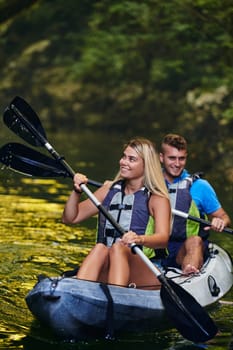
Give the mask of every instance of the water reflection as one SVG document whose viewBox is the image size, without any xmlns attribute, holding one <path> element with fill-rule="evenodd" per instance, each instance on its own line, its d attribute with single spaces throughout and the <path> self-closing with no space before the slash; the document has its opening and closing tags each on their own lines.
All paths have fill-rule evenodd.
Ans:
<svg viewBox="0 0 233 350">
<path fill-rule="evenodd" d="M 82 225 L 76 226 L 68 226 L 61 223 L 61 216 L 63 208 L 71 187 L 70 179 L 33 179 L 5 170 L 0 172 L 0 293 L 1 297 L 0 310 L 0 349 L 63 349 L 127 349 L 131 346 L 141 350 L 142 347 L 172 350 L 179 349 L 200 349 L 201 345 L 197 346 L 183 339 L 175 329 L 165 331 L 121 336 L 113 342 L 102 340 L 87 343 L 83 342 L 76 344 L 58 342 L 48 331 L 43 329 L 35 320 L 27 308 L 24 300 L 25 296 L 35 283 L 38 275 L 43 274 L 50 276 L 56 276 L 67 270 L 74 268 L 82 261 L 95 241 L 95 218 Z M 75 164 L 75 158 L 80 159 L 75 166 L 90 175 L 94 179 L 102 182 L 105 177 L 113 176 L 113 163 L 117 164 L 119 148 L 107 158 L 109 144 L 100 143 L 99 148 L 90 147 L 89 149 L 77 147 L 77 152 L 70 148 L 67 152 L 73 160 L 70 164 Z M 231 304 L 221 304 L 210 312 L 222 332 L 209 343 L 208 348 L 221 350 L 232 349 L 233 307 L 233 289 L 223 298 Z M 212 234 L 213 240 L 233 254 L 233 236 L 226 234 Z M 81 135 L 77 142 L 85 144 L 85 135 Z M 112 145 L 120 141 L 113 138 Z M 75 144 L 74 139 L 71 144 Z M 95 164 L 99 164 L 98 169 Z"/>
<path fill-rule="evenodd" d="M 36 277 L 40 274 L 55 275 L 61 274 L 65 270 L 75 267 L 84 257 L 94 242 L 95 238 L 94 230 L 83 226 L 78 227 L 66 226 L 62 224 L 60 219 L 63 208 L 62 185 L 52 180 L 37 180 L 25 178 L 19 181 L 16 186 L 5 187 L 0 189 L 0 212 L 1 216 L 0 235 L 0 252 L 1 262 L 0 271 L 1 275 L 0 290 L 1 300 L 0 313 L 1 317 L 0 336 L 0 346 L 3 345 L 7 348 L 11 348 L 10 344 L 24 338 L 29 331 L 33 318 L 27 308 L 24 299 L 27 292 L 32 288 L 36 281 Z M 60 194 L 57 198 L 57 202 L 52 201 L 50 197 L 56 192 Z M 31 196 L 26 195 L 27 191 Z M 20 195 L 16 195 L 18 191 Z"/>
</svg>

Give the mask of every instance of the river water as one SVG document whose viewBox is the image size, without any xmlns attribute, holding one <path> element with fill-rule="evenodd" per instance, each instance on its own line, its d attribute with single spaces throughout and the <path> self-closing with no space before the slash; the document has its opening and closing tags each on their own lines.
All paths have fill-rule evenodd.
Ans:
<svg viewBox="0 0 233 350">
<path fill-rule="evenodd" d="M 175 328 L 147 333 L 127 334 L 113 341 L 99 340 L 89 342 L 65 343 L 59 341 L 37 323 L 27 308 L 24 298 L 36 282 L 38 275 L 43 274 L 50 276 L 60 275 L 62 271 L 71 269 L 81 262 L 95 242 L 95 219 L 91 219 L 82 225 L 76 226 L 66 226 L 61 223 L 61 216 L 64 205 L 72 186 L 71 179 L 47 179 L 29 178 L 5 169 L 0 171 L 0 299 L 0 349 L 62 349 L 125 349 L 130 346 L 135 349 L 148 348 L 165 350 L 182 349 L 198 349 L 203 348 L 223 350 L 228 349 L 233 349 L 233 289 L 226 295 L 218 306 L 210 312 L 221 332 L 208 345 L 198 346 L 184 339 Z M 76 170 L 84 172 L 96 181 L 102 181 L 106 178 L 111 178 L 117 170 L 121 141 L 119 136 L 83 133 L 82 135 L 58 135 L 50 136 L 50 142 L 54 139 L 57 151 L 65 153 L 66 159 Z M 212 240 L 220 245 L 233 255 L 233 236 L 226 233 L 220 234 L 212 233 Z M 10 134 L 4 134 L 1 139 L 3 143 L 15 141 L 22 142 Z"/>
</svg>

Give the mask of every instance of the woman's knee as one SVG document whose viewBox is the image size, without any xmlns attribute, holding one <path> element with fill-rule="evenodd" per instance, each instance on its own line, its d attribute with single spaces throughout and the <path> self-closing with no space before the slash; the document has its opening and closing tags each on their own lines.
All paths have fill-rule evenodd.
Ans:
<svg viewBox="0 0 233 350">
<path fill-rule="evenodd" d="M 119 243 L 114 243 L 116 244 L 113 244 L 109 251 L 109 253 L 110 259 L 116 257 L 120 256 L 125 255 L 127 254 L 129 249 L 125 246 L 124 245 Z"/>
<path fill-rule="evenodd" d="M 104 257 L 108 256 L 109 252 L 109 248 L 105 245 L 102 243 L 97 243 L 93 248 L 91 252 L 92 255 L 96 255 Z"/>
<path fill-rule="evenodd" d="M 107 246 L 102 243 L 96 243 L 96 244 L 93 248 L 93 250 L 100 251 L 106 251 L 108 249 Z"/>
</svg>

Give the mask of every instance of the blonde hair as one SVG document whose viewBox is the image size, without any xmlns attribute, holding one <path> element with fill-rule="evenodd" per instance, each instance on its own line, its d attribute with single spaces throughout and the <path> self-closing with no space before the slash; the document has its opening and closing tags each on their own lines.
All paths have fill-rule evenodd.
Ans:
<svg viewBox="0 0 233 350">
<path fill-rule="evenodd" d="M 169 199 L 169 197 L 167 189 L 162 171 L 160 162 L 157 151 L 156 152 L 155 146 L 151 141 L 145 138 L 136 138 L 131 140 L 123 146 L 123 151 L 128 147 L 133 148 L 137 153 L 144 161 L 144 185 L 152 194 L 156 194 L 165 197 Z M 122 179 L 119 171 L 114 180 L 114 182 Z"/>
</svg>

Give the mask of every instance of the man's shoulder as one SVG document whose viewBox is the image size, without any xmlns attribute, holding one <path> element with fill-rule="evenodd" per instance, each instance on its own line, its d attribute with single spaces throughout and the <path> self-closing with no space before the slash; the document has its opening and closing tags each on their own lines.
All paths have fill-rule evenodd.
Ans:
<svg viewBox="0 0 233 350">
<path fill-rule="evenodd" d="M 212 186 L 206 179 L 200 178 L 198 179 L 196 179 L 193 183 L 191 188 L 194 190 L 199 191 L 208 190 L 212 190 L 210 191 L 214 190 Z"/>
</svg>

